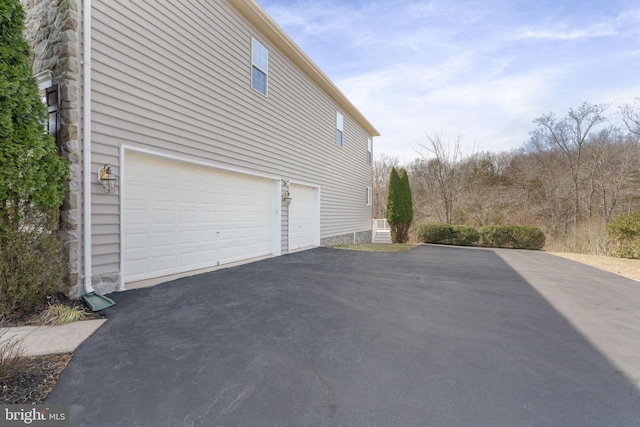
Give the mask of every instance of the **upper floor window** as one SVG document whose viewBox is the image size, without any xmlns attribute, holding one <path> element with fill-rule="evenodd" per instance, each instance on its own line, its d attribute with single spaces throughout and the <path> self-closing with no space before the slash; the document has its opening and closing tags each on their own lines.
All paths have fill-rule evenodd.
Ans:
<svg viewBox="0 0 640 427">
<path fill-rule="evenodd" d="M 368 162 L 370 165 L 372 162 L 372 139 L 370 136 L 368 139 L 368 152 L 367 156 Z"/>
<path fill-rule="evenodd" d="M 266 96 L 267 94 L 268 59 L 268 50 L 256 40 L 252 38 L 252 65 L 251 84 L 252 88 Z"/>
<path fill-rule="evenodd" d="M 336 144 L 339 148 L 343 146 L 343 124 L 344 120 L 343 116 L 340 112 L 336 112 Z"/>
</svg>

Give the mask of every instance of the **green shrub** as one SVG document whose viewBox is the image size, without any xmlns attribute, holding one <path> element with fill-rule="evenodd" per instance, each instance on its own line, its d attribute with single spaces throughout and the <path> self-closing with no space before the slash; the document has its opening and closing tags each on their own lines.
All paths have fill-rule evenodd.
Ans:
<svg viewBox="0 0 640 427">
<path fill-rule="evenodd" d="M 20 230 L 3 233 L 3 244 L 0 248 L 0 318 L 27 313 L 45 305 L 48 297 L 54 295 L 61 289 L 66 271 L 65 264 L 60 262 L 61 254 L 61 247 L 60 243 L 53 234 L 35 230 Z"/>
<path fill-rule="evenodd" d="M 607 234 L 616 246 L 612 253 L 613 256 L 624 258 L 640 258 L 640 211 L 621 216 L 610 223 L 607 227 Z"/>
<path fill-rule="evenodd" d="M 480 238 L 482 246 L 500 248 L 529 249 L 541 249 L 545 245 L 546 238 L 543 232 L 536 227 L 526 226 L 501 226 L 494 225 L 490 226 L 486 226 L 480 229 Z"/>
<path fill-rule="evenodd" d="M 393 243 L 406 243 L 409 238 L 409 231 L 413 218 L 413 210 L 411 190 L 406 170 L 403 169 L 400 175 L 393 166 L 390 174 L 387 204 L 387 219 L 390 225 L 391 235 Z"/>
<path fill-rule="evenodd" d="M 419 226 L 417 232 L 418 238 L 421 242 L 428 243 L 443 244 L 463 246 L 473 246 L 478 244 L 480 237 L 479 232 L 473 227 L 462 225 L 452 225 L 441 223 L 427 223 Z"/>
<path fill-rule="evenodd" d="M 54 139 L 46 132 L 47 110 L 39 96 L 37 84 L 31 69 L 31 52 L 23 36 L 24 28 L 24 13 L 19 0 L 0 0 L 0 317 L 13 314 L 18 315 L 46 303 L 46 297 L 58 290 L 67 267 L 61 265 L 61 246 L 52 232 L 65 194 L 68 166 L 65 159 L 59 156 Z"/>
<path fill-rule="evenodd" d="M 425 243 L 429 243 L 442 244 L 447 242 L 451 240 L 453 232 L 452 228 L 449 224 L 441 223 L 426 223 L 420 225 L 417 230 L 417 234 L 419 241 Z"/>
<path fill-rule="evenodd" d="M 541 230 L 535 227 L 523 226 L 486 226 L 479 230 L 473 227 L 464 225 L 451 225 L 443 223 L 427 223 L 419 226 L 417 230 L 418 239 L 424 243 L 442 244 L 464 246 L 475 246 L 479 245 L 489 247 L 504 248 L 527 249 L 541 249 L 545 243 L 545 235 Z"/>
<path fill-rule="evenodd" d="M 463 246 L 475 246 L 479 243 L 480 237 L 479 231 L 475 228 L 470 226 L 462 225 L 452 225 L 453 231 L 453 244 Z"/>
</svg>

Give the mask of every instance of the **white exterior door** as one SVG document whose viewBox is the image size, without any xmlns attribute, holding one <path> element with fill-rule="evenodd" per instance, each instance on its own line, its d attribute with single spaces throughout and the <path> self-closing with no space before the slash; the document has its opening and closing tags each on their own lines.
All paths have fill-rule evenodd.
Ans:
<svg viewBox="0 0 640 427">
<path fill-rule="evenodd" d="M 316 190 L 314 188 L 300 185 L 290 184 L 290 191 L 292 199 L 289 209 L 289 250 L 291 251 L 316 245 L 315 232 L 318 227 L 318 216 L 316 212 L 316 199 L 315 194 Z"/>
<path fill-rule="evenodd" d="M 274 183 L 269 180 L 146 155 L 128 151 L 125 156 L 123 223 L 124 272 L 125 282 L 154 278 L 223 264 L 273 253 L 274 225 Z"/>
</svg>

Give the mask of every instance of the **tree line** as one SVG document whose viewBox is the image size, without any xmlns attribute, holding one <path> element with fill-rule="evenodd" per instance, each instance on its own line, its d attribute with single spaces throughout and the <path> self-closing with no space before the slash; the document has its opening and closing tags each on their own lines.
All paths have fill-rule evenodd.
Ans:
<svg viewBox="0 0 640 427">
<path fill-rule="evenodd" d="M 548 237 L 547 248 L 604 255 L 609 250 L 605 230 L 606 226 L 617 217 L 640 209 L 640 101 L 620 108 L 617 125 L 605 104 L 585 103 L 572 109 L 562 118 L 550 112 L 534 120 L 529 140 L 517 149 L 503 152 L 463 152 L 460 137 L 447 138 L 440 132 L 429 132 L 418 148 L 416 158 L 408 164 L 400 165 L 397 159 L 384 154 L 377 155 L 374 167 L 374 217 L 384 218 L 391 168 L 406 169 L 410 183 L 414 209 L 413 231 L 420 223 L 436 221 L 451 224 L 461 224 L 479 227 L 490 225 L 526 225 L 540 227 Z"/>
</svg>

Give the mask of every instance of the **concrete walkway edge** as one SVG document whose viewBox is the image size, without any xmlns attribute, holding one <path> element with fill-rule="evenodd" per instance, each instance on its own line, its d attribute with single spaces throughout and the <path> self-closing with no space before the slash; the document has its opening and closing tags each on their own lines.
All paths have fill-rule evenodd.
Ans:
<svg viewBox="0 0 640 427">
<path fill-rule="evenodd" d="M 33 356 L 74 352 L 78 346 L 99 328 L 107 319 L 97 319 L 95 320 L 83 320 L 60 326 L 30 326 L 10 327 L 0 328 L 0 344 L 13 338 L 16 338 L 22 341 L 23 352 L 22 356 Z"/>
</svg>

